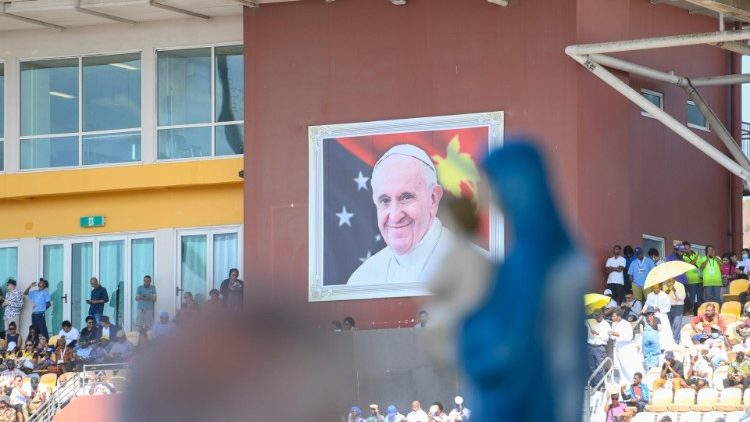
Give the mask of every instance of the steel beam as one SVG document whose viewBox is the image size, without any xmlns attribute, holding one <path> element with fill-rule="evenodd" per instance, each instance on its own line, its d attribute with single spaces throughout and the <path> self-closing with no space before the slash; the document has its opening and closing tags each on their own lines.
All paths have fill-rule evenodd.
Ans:
<svg viewBox="0 0 750 422">
<path fill-rule="evenodd" d="M 721 43 L 746 40 L 750 39 L 750 29 L 743 30 L 711 32 L 711 33 L 688 34 L 662 37 L 600 43 L 568 46 L 564 51 L 570 56 L 576 55 L 580 56 L 594 54 L 599 54 L 671 47 Z"/>
<path fill-rule="evenodd" d="M 41 26 L 62 31 L 66 29 L 65 27 L 47 22 L 31 18 L 21 16 L 6 12 L 6 5 L 7 5 L 4 1 L 0 0 L 0 16 L 20 21 L 27 23 Z"/>
<path fill-rule="evenodd" d="M 149 0 L 149 5 L 153 7 L 159 8 L 177 13 L 183 14 L 207 20 L 211 19 L 211 17 L 207 15 L 202 14 L 192 11 L 174 6 L 162 3 L 156 0 Z"/>
<path fill-rule="evenodd" d="M 138 24 L 139 22 L 128 19 L 105 13 L 89 9 L 82 6 L 82 0 L 77 0 L 76 3 L 75 10 L 78 12 L 105 19 L 112 20 L 117 22 L 126 23 L 132 25 Z"/>
</svg>

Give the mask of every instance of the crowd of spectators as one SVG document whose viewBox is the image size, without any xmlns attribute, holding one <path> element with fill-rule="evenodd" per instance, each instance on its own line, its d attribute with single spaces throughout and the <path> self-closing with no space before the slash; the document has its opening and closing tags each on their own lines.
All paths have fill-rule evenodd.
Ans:
<svg viewBox="0 0 750 422">
<path fill-rule="evenodd" d="M 705 246 L 705 255 L 694 250 L 690 242 L 682 242 L 675 245 L 672 253 L 664 260 L 655 248 L 646 252 L 640 247 L 614 245 L 612 256 L 607 259 L 604 268 L 607 279 L 607 288 L 603 293 L 611 298 L 605 307 L 592 311 L 587 322 L 588 334 L 588 364 L 593 374 L 609 356 L 614 361 L 619 373 L 619 388 L 609 385 L 610 401 L 605 405 L 606 421 L 628 420 L 634 412 L 642 412 L 648 406 L 651 395 L 655 390 L 665 388 L 675 391 L 682 388 L 689 388 L 696 391 L 715 386 L 712 375 L 719 367 L 726 367 L 727 376 L 719 382 L 723 388 L 737 387 L 745 390 L 750 384 L 750 359 L 746 359 L 745 353 L 750 346 L 750 319 L 744 319 L 750 312 L 745 306 L 750 288 L 736 297 L 742 314 L 731 330 L 717 307 L 722 304 L 729 285 L 733 280 L 747 279 L 750 268 L 750 250 L 742 249 L 739 260 L 736 254 L 729 252 L 719 256 L 711 245 Z M 695 269 L 644 290 L 648 273 L 663 263 L 678 260 L 692 264 Z M 590 384 L 608 388 L 600 381 L 605 371 L 599 371 Z M 644 374 L 659 374 L 646 382 Z"/>
<path fill-rule="evenodd" d="M 446 422 L 469 421 L 471 417 L 471 411 L 464 404 L 464 399 L 460 396 L 456 396 L 454 400 L 455 406 L 447 414 L 442 402 L 435 402 L 429 407 L 428 411 L 424 411 L 421 406 L 421 403 L 417 400 L 412 401 L 410 409 L 406 413 L 406 415 L 402 414 L 395 405 L 388 405 L 386 412 L 381 412 L 377 404 L 370 404 L 368 414 L 364 414 L 361 408 L 357 406 L 353 406 L 350 411 L 345 420 L 347 422 Z"/>
</svg>

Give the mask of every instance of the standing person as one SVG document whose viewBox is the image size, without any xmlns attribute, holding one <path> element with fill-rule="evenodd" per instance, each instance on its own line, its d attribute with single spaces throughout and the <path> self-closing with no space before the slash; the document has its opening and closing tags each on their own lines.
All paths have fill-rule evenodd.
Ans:
<svg viewBox="0 0 750 422">
<path fill-rule="evenodd" d="M 389 405 L 387 409 L 387 411 L 386 422 L 402 422 L 406 420 L 406 418 L 400 413 L 398 411 L 397 407 L 394 405 Z"/>
<path fill-rule="evenodd" d="M 703 285 L 704 292 L 703 296 L 705 301 L 709 301 L 721 303 L 720 290 L 721 292 L 722 283 L 721 266 L 722 262 L 720 258 L 716 256 L 713 246 L 707 244 L 706 249 L 706 256 L 698 258 L 697 264 L 698 267 L 702 273 Z"/>
<path fill-rule="evenodd" d="M 656 309 L 656 315 L 661 322 L 660 330 L 659 332 L 661 349 L 672 349 L 678 345 L 675 342 L 668 315 L 671 309 L 671 302 L 669 297 L 662 289 L 661 284 L 657 284 L 652 287 L 652 290 L 643 306 L 647 308 L 652 307 Z"/>
<path fill-rule="evenodd" d="M 750 272 L 750 249 L 745 248 L 741 250 L 740 259 L 737 264 L 737 270 L 739 274 L 737 275 L 742 275 L 746 277 Z"/>
<path fill-rule="evenodd" d="M 436 402 L 430 407 L 428 422 L 449 422 L 449 417 L 444 412 L 443 406 L 441 402 Z"/>
<path fill-rule="evenodd" d="M 231 310 L 242 310 L 244 299 L 244 282 L 238 278 L 239 276 L 239 270 L 233 267 L 229 272 L 229 277 L 222 282 L 220 286 L 220 290 L 222 294 L 224 306 Z"/>
<path fill-rule="evenodd" d="M 642 331 L 642 352 L 644 360 L 644 368 L 647 372 L 652 368 L 658 366 L 661 353 L 660 338 L 659 334 L 662 323 L 656 315 L 656 310 L 653 306 L 646 309 L 646 318 L 642 319 L 640 323 Z"/>
<path fill-rule="evenodd" d="M 647 275 L 654 267 L 654 262 L 649 258 L 645 257 L 641 247 L 636 247 L 634 252 L 635 252 L 636 259 L 631 263 L 628 270 L 628 274 L 631 280 L 634 297 L 639 300 L 644 300 L 643 288 Z"/>
<path fill-rule="evenodd" d="M 660 256 L 660 255 L 659 251 L 655 248 L 650 248 L 648 252 L 649 259 L 650 258 L 651 258 L 655 265 L 656 266 L 657 266 L 664 263 L 665 262 Z"/>
<path fill-rule="evenodd" d="M 688 301 L 692 304 L 693 310 L 693 315 L 697 315 L 697 311 L 703 301 L 703 286 L 701 282 L 701 274 L 697 267 L 699 258 L 701 257 L 693 250 L 690 242 L 685 241 L 682 243 L 683 249 L 683 261 L 687 262 L 695 266 L 697 268 L 691 270 L 686 273 L 687 283 L 687 293 Z"/>
<path fill-rule="evenodd" d="M 634 298 L 632 293 L 626 293 L 624 301 L 622 305 L 628 311 L 624 318 L 631 322 L 635 322 L 641 316 L 642 312 L 642 303 L 638 300 Z"/>
<path fill-rule="evenodd" d="M 685 286 L 671 278 L 664 283 L 665 286 L 664 291 L 669 298 L 671 306 L 668 315 L 671 325 L 672 332 L 675 343 L 679 344 L 682 327 L 684 308 L 684 304 L 686 296 Z"/>
<path fill-rule="evenodd" d="M 418 321 L 415 325 L 414 327 L 417 328 L 423 328 L 427 327 L 429 316 L 428 312 L 424 310 L 421 310 L 418 315 Z"/>
<path fill-rule="evenodd" d="M 366 422 L 384 422 L 384 417 L 380 414 L 379 410 L 379 406 L 376 404 L 371 404 L 369 407 L 370 411 L 370 415 L 366 420 Z"/>
<path fill-rule="evenodd" d="M 449 417 L 452 422 L 465 421 L 469 421 L 471 416 L 471 410 L 465 406 L 464 400 L 462 396 L 456 396 L 454 400 L 455 406 L 449 414 Z"/>
<path fill-rule="evenodd" d="M 680 242 L 678 245 L 674 245 L 674 249 L 673 253 L 668 256 L 666 260 L 667 262 L 676 261 L 683 261 L 683 256 L 685 248 Z M 687 286 L 687 278 L 685 274 L 681 274 L 681 275 L 674 277 L 675 281 Z"/>
<path fill-rule="evenodd" d="M 85 302 L 90 305 L 88 315 L 94 317 L 97 325 L 100 324 L 101 318 L 103 315 L 105 303 L 109 302 L 109 297 L 106 288 L 100 285 L 99 280 L 95 277 L 91 277 L 90 284 L 92 288 L 90 299 Z"/>
<path fill-rule="evenodd" d="M 149 331 L 152 328 L 154 320 L 154 306 L 157 299 L 157 295 L 156 290 L 152 283 L 152 279 L 150 275 L 145 275 L 143 279 L 143 285 L 139 286 L 136 291 L 137 311 L 138 313 L 136 323 L 136 328 L 144 328 Z"/>
<path fill-rule="evenodd" d="M 361 409 L 357 406 L 353 406 L 350 410 L 350 411 L 347 418 L 347 422 L 365 422 L 365 418 L 362 418 L 362 413 Z"/>
<path fill-rule="evenodd" d="M 602 312 L 598 310 L 593 313 L 595 324 L 587 320 L 588 336 L 587 342 L 588 344 L 588 361 L 590 373 L 593 373 L 607 357 L 607 346 L 610 336 L 611 328 L 608 322 L 604 320 Z M 592 381 L 592 385 L 596 386 L 601 378 L 601 374 Z"/>
<path fill-rule="evenodd" d="M 626 292 L 632 292 L 632 285 L 631 280 L 629 276 L 627 276 L 630 266 L 633 260 L 635 260 L 634 251 L 632 246 L 626 245 L 623 249 L 622 253 L 626 261 L 626 264 L 624 272 L 625 276 L 625 288 Z"/>
<path fill-rule="evenodd" d="M 607 288 L 611 290 L 613 293 L 614 298 L 618 305 L 623 302 L 625 295 L 624 273 L 626 269 L 626 260 L 621 254 L 621 249 L 620 245 L 615 245 L 613 248 L 613 256 L 607 259 L 605 266 L 605 271 L 608 276 L 607 281 Z"/>
<path fill-rule="evenodd" d="M 623 421 L 629 421 L 632 413 L 628 410 L 627 405 L 619 400 L 619 393 L 616 391 L 611 391 L 610 396 L 611 402 L 607 402 L 604 406 L 604 410 L 606 414 L 606 422 Z"/>
<path fill-rule="evenodd" d="M 622 317 L 627 310 L 620 308 L 612 315 L 613 321 L 609 335 L 614 342 L 614 361 L 617 363 L 620 370 L 620 377 L 629 380 L 633 378 L 634 374 L 643 371 L 643 365 L 636 346 L 633 340 L 634 337 L 632 325 Z"/>
<path fill-rule="evenodd" d="M 414 400 L 411 405 L 412 411 L 407 414 L 406 418 L 407 422 L 428 422 L 428 417 L 427 413 L 422 410 L 420 402 L 416 400 Z"/>
<path fill-rule="evenodd" d="M 5 295 L 5 299 L 2 303 L 2 307 L 4 308 L 4 326 L 6 332 L 10 322 L 15 322 L 16 326 L 20 328 L 20 315 L 24 303 L 22 294 L 17 289 L 17 282 L 13 279 L 9 279 L 6 285 L 7 287 L 7 294 Z"/>
<path fill-rule="evenodd" d="M 24 294 L 25 295 L 29 296 L 33 304 L 32 317 L 32 324 L 36 329 L 38 333 L 48 339 L 49 335 L 45 315 L 46 310 L 51 306 L 49 293 L 47 289 L 48 287 L 48 283 L 44 278 L 40 278 L 39 282 L 34 282 L 25 289 Z M 31 291 L 32 287 L 37 287 L 37 290 Z"/>
</svg>

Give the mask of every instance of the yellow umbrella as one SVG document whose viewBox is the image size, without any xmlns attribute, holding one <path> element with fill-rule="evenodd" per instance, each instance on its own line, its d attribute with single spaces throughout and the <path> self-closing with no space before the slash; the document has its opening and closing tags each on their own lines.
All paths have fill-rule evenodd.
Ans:
<svg viewBox="0 0 750 422">
<path fill-rule="evenodd" d="M 612 299 L 608 296 L 594 293 L 584 295 L 584 305 L 585 303 L 587 313 L 592 313 L 592 312 L 605 306 Z"/>
<path fill-rule="evenodd" d="M 669 261 L 653 268 L 648 274 L 644 286 L 644 290 L 685 273 L 696 268 L 695 266 L 683 261 Z"/>
</svg>

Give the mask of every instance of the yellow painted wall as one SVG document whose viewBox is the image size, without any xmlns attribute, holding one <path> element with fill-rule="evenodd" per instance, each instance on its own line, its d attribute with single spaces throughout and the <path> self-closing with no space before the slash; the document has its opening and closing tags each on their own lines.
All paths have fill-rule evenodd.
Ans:
<svg viewBox="0 0 750 422">
<path fill-rule="evenodd" d="M 243 224 L 243 184 L 237 173 L 242 167 L 242 158 L 235 159 L 196 161 L 192 162 L 31 173 L 9 174 L 0 176 L 0 239 L 15 239 L 25 237 L 43 237 L 152 230 L 161 228 Z M 80 216 L 103 215 L 106 219 L 105 227 L 84 229 L 80 227 Z"/>
</svg>

